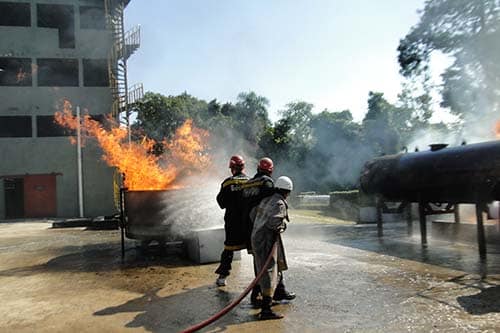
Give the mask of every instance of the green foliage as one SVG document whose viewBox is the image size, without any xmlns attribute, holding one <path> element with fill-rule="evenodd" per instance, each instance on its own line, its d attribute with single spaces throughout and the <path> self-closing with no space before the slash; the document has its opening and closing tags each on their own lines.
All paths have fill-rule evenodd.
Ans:
<svg viewBox="0 0 500 333">
<path fill-rule="evenodd" d="M 257 159 L 263 156 L 270 156 L 275 162 L 277 175 L 287 174 L 294 179 L 297 190 L 311 190 L 321 193 L 328 193 L 333 190 L 344 190 L 356 187 L 361 168 L 366 161 L 377 155 L 396 152 L 418 122 L 425 123 L 429 116 L 416 113 L 411 98 L 397 107 L 388 102 L 381 93 L 370 92 L 368 100 L 368 112 L 361 125 L 354 122 L 351 112 L 347 110 L 336 112 L 325 110 L 317 114 L 312 113 L 313 105 L 303 101 L 297 101 L 287 104 L 285 109 L 280 111 L 281 118 L 273 124 L 268 119 L 268 99 L 251 92 L 238 94 L 238 102 L 221 104 L 215 99 L 208 102 L 196 98 L 186 93 L 176 96 L 169 96 L 148 92 L 136 106 L 138 121 L 134 126 L 138 133 L 137 140 L 145 135 L 160 141 L 164 138 L 170 138 L 177 127 L 189 118 L 193 119 L 196 126 L 209 130 L 211 134 L 211 144 L 216 160 L 227 158 L 227 153 L 242 154 L 249 158 Z M 160 143 L 153 152 L 160 155 L 164 150 Z"/>
<path fill-rule="evenodd" d="M 350 190 L 348 191 L 334 191 L 330 193 L 330 201 L 343 200 L 345 200 L 351 202 L 355 204 L 358 204 L 359 194 L 359 190 Z"/>
<path fill-rule="evenodd" d="M 352 190 L 350 191 L 335 191 L 330 193 L 330 214 L 339 218 L 351 220 L 358 220 L 359 204 L 359 199 L 358 201 L 359 191 L 357 190 Z"/>
<path fill-rule="evenodd" d="M 226 103 L 222 105 L 214 99 L 208 103 L 207 108 L 205 112 L 200 113 L 199 122 L 199 126 L 204 128 L 217 135 L 220 139 L 226 140 L 228 135 L 228 131 L 236 127 L 236 122 L 235 115 L 236 113 L 235 108 L 231 103 Z"/>
<path fill-rule="evenodd" d="M 248 141 L 250 145 L 256 149 L 259 141 L 264 131 L 270 124 L 267 108 L 269 106 L 269 102 L 267 98 L 255 94 L 255 92 L 247 92 L 238 94 L 237 102 L 234 108 L 235 110 L 233 118 L 235 121 L 235 130 L 242 134 L 244 139 Z"/>
<path fill-rule="evenodd" d="M 281 117 L 280 122 L 286 123 L 289 129 L 289 135 L 294 146 L 298 147 L 302 146 L 306 147 L 310 145 L 311 141 L 311 127 L 310 123 L 313 117 L 312 113 L 313 105 L 303 101 L 298 101 L 287 104 L 287 109 L 280 111 Z"/>
<path fill-rule="evenodd" d="M 369 195 L 361 191 L 359 191 L 358 196 L 358 202 L 360 207 L 372 207 L 376 206 L 376 200 L 375 195 Z"/>
<path fill-rule="evenodd" d="M 304 162 L 301 170 L 307 170 L 307 173 L 302 172 L 301 179 L 304 183 L 303 186 L 314 185 L 307 190 L 313 189 L 321 193 L 327 193 L 335 189 L 346 189 L 354 187 L 357 181 L 362 164 L 371 156 L 368 148 L 363 145 L 360 132 L 361 128 L 359 124 L 353 122 L 352 114 L 347 110 L 339 112 L 331 112 L 326 110 L 312 117 L 311 124 L 313 139 L 312 147 L 306 152 Z"/>
<path fill-rule="evenodd" d="M 382 155 L 395 153 L 400 150 L 400 136 L 397 129 L 402 129 L 406 126 L 405 122 L 407 118 L 403 109 L 398 109 L 383 97 L 383 93 L 373 92 L 369 92 L 368 105 L 368 111 L 363 120 L 363 138 L 365 143 L 371 147 L 375 155 Z"/>
<path fill-rule="evenodd" d="M 273 156 L 276 160 L 302 160 L 306 151 L 310 149 L 312 142 L 311 127 L 312 111 L 313 105 L 305 102 L 300 101 L 287 104 L 285 110 L 280 111 L 281 118 L 272 126 L 268 125 L 259 143 L 260 153 L 263 155 Z"/>
<path fill-rule="evenodd" d="M 157 93 L 147 92 L 142 100 L 135 105 L 135 109 L 138 113 L 137 123 L 133 125 L 135 139 L 141 139 L 144 135 L 159 141 L 165 138 L 171 138 L 175 131 L 186 119 L 191 118 L 197 127 L 209 130 L 212 135 L 212 145 L 214 149 L 226 145 L 230 141 L 234 146 L 236 153 L 244 147 L 246 151 L 253 152 L 257 150 L 259 139 L 272 127 L 268 118 L 267 107 L 269 103 L 267 99 L 252 92 L 238 94 L 237 104 L 227 103 L 221 105 L 216 99 L 207 102 L 196 98 L 186 93 L 176 96 L 165 96 Z M 153 151 L 160 154 L 164 151 L 159 144 Z"/>
<path fill-rule="evenodd" d="M 136 108 L 138 112 L 137 123 L 134 127 L 141 130 L 145 135 L 160 142 L 164 138 L 169 138 L 174 134 L 176 129 L 183 124 L 186 119 L 191 118 L 199 125 L 205 122 L 202 120 L 207 112 L 208 107 L 206 102 L 184 93 L 178 96 L 165 96 L 157 93 L 147 92 L 142 100 L 137 103 Z"/>
<path fill-rule="evenodd" d="M 401 73 L 407 77 L 417 77 L 428 71 L 430 56 L 433 52 L 438 51 L 448 55 L 454 59 L 453 64 L 443 73 L 442 106 L 449 107 L 452 113 L 462 117 L 467 114 L 481 114 L 491 116 L 498 112 L 500 104 L 500 65 L 498 60 L 500 33 L 500 0 L 428 0 L 423 11 L 419 22 L 400 42 L 398 49 L 399 53 L 398 57 Z"/>
</svg>

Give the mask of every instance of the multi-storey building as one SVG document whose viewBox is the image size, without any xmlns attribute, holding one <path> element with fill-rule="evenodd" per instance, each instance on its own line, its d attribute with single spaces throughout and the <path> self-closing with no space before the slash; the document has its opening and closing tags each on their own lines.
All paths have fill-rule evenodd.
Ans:
<svg viewBox="0 0 500 333">
<path fill-rule="evenodd" d="M 115 194 L 114 171 L 101 160 L 102 152 L 91 139 L 87 141 L 78 155 L 77 148 L 67 137 L 74 134 L 54 124 L 54 113 L 61 109 L 64 100 L 70 101 L 74 109 L 79 108 L 97 118 L 110 112 L 116 116 L 127 109 L 126 59 L 138 46 L 138 40 L 127 44 L 123 29 L 123 11 L 129 0 L 0 0 L 0 219 L 28 217 L 62 217 L 89 216 L 109 215 L 115 212 Z"/>
</svg>

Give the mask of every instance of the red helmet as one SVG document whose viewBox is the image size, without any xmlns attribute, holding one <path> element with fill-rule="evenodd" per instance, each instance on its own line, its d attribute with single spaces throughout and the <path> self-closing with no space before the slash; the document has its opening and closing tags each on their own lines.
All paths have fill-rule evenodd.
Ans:
<svg viewBox="0 0 500 333">
<path fill-rule="evenodd" d="M 270 172 L 272 172 L 274 167 L 273 162 L 270 158 L 266 157 L 265 157 L 261 159 L 260 160 L 258 166 L 257 166 L 259 170 Z"/>
<path fill-rule="evenodd" d="M 243 159 L 240 155 L 235 155 L 231 157 L 229 163 L 229 168 L 233 168 L 238 167 L 243 168 L 245 163 Z"/>
</svg>

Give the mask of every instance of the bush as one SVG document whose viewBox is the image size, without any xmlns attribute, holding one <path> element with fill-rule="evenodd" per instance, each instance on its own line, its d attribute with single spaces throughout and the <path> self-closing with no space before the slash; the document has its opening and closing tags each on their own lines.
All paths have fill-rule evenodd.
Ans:
<svg viewBox="0 0 500 333">
<path fill-rule="evenodd" d="M 374 207 L 376 206 L 376 202 L 375 195 L 369 195 L 361 191 L 359 193 L 359 205 L 362 207 Z"/>
<path fill-rule="evenodd" d="M 334 201 L 339 200 L 345 200 L 350 202 L 354 204 L 358 204 L 358 202 L 359 190 L 351 190 L 347 191 L 335 191 L 330 193 L 330 206 Z"/>
<path fill-rule="evenodd" d="M 359 190 L 351 190 L 349 191 L 335 191 L 330 193 L 330 209 L 331 213 L 335 216 L 343 219 L 354 220 L 358 220 L 359 210 Z"/>
</svg>

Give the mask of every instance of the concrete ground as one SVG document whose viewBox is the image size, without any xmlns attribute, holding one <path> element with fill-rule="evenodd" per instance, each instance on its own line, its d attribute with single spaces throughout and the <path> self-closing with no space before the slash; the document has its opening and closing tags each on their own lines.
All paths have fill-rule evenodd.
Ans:
<svg viewBox="0 0 500 333">
<path fill-rule="evenodd" d="M 290 303 L 276 305 L 273 309 L 284 314 L 285 319 L 272 321 L 257 321 L 258 310 L 251 308 L 248 297 L 226 316 L 201 331 L 208 332 L 500 332 L 500 249 L 488 245 L 488 259 L 480 262 L 475 244 L 455 244 L 430 238 L 428 249 L 422 249 L 418 236 L 407 236 L 405 223 L 386 224 L 384 236 L 378 239 L 375 225 L 359 225 L 295 211 L 292 215 L 292 222 L 284 235 L 290 269 L 284 274 L 287 288 L 297 293 L 297 298 Z M 233 300 L 253 278 L 251 257 L 244 252 L 240 261 L 236 261 L 226 287 L 218 288 L 214 285 L 216 264 L 195 265 L 183 257 L 181 248 L 172 246 L 164 254 L 154 251 L 144 254 L 136 249 L 133 242 L 128 239 L 125 260 L 121 261 L 119 231 L 94 231 L 83 228 L 52 229 L 50 223 L 36 221 L 0 223 L 0 332 L 178 332 L 211 316 Z"/>
</svg>

